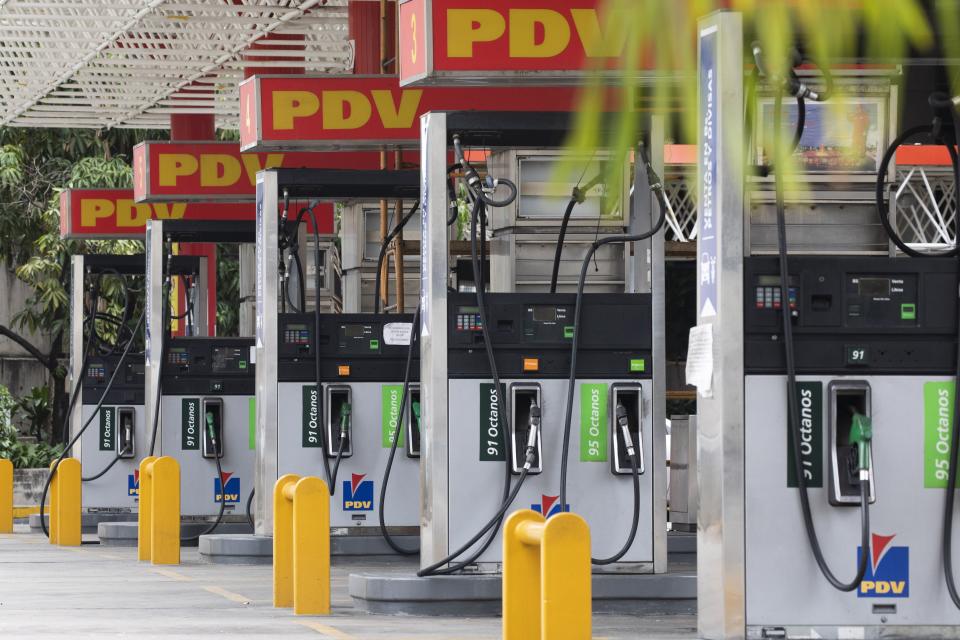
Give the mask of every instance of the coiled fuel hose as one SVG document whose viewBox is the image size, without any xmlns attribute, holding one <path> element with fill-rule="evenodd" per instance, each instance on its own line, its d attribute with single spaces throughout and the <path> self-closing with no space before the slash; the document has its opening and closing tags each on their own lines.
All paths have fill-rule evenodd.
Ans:
<svg viewBox="0 0 960 640">
<path fill-rule="evenodd" d="M 576 386 L 576 373 L 578 350 L 581 331 L 582 304 L 588 268 L 594 254 L 603 246 L 610 244 L 625 244 L 649 239 L 661 230 L 665 221 L 667 207 L 664 199 L 662 182 L 653 169 L 642 145 L 639 148 L 638 160 L 644 163 L 649 184 L 658 201 L 658 217 L 649 230 L 639 234 L 622 235 L 605 237 L 593 242 L 583 259 L 578 280 L 574 316 L 570 371 L 568 380 L 564 419 L 562 449 L 561 455 L 560 504 L 566 506 L 567 484 L 567 474 L 572 422 L 572 409 Z M 624 544 L 616 553 L 606 558 L 591 558 L 592 563 L 598 565 L 610 564 L 622 558 L 628 551 L 634 542 L 639 522 L 640 501 L 639 470 L 635 452 L 631 455 L 628 449 L 628 456 L 631 461 L 634 495 L 631 529 Z M 630 443 L 628 424 L 624 424 L 626 420 L 625 410 L 621 421 L 620 406 L 617 414 L 618 424 L 625 438 L 625 443 Z"/>
</svg>

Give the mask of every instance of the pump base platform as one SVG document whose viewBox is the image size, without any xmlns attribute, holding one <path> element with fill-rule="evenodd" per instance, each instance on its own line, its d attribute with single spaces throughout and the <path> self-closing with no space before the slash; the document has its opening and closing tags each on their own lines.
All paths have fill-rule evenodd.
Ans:
<svg viewBox="0 0 960 640">
<path fill-rule="evenodd" d="M 215 533 L 199 537 L 199 547 L 200 561 L 217 564 L 272 564 L 273 538 L 268 536 L 260 536 L 252 534 L 223 534 Z"/>
<path fill-rule="evenodd" d="M 500 574 L 471 574 L 422 578 L 416 576 L 416 569 L 406 565 L 349 575 L 349 593 L 356 608 L 369 613 L 441 616 L 488 616 L 501 614 L 502 583 Z M 652 615 L 696 614 L 696 533 L 670 532 L 667 537 L 668 547 L 668 572 L 664 574 L 593 574 L 592 587 L 594 612 Z"/>
<path fill-rule="evenodd" d="M 135 520 L 131 522 L 104 522 L 99 524 L 97 532 L 101 545 L 110 546 L 123 546 L 128 547 L 137 545 L 138 537 L 138 524 Z M 210 523 L 200 522 L 181 522 L 181 538 L 198 536 L 209 527 Z M 217 532 L 224 534 L 240 534 L 249 533 L 251 529 L 250 525 L 246 523 L 237 523 L 225 522 L 218 525 Z M 195 547 L 199 545 L 196 539 L 180 543 L 184 547 Z"/>
<path fill-rule="evenodd" d="M 96 534 L 101 523 L 123 523 L 137 520 L 137 513 L 81 513 L 81 532 L 87 534 Z M 42 531 L 41 523 L 39 514 L 33 514 L 29 516 L 28 521 L 31 533 L 38 533 Z M 49 515 L 44 515 L 44 521 L 49 527 Z"/>
<path fill-rule="evenodd" d="M 201 559 L 206 562 L 220 564 L 272 564 L 272 537 L 251 534 L 227 535 L 226 531 L 201 537 L 199 547 Z M 337 535 L 336 530 L 330 537 L 331 556 L 391 556 L 396 554 L 378 533 L 374 535 Z M 396 535 L 392 538 L 403 548 L 417 549 L 419 545 L 419 535 Z"/>
<path fill-rule="evenodd" d="M 353 574 L 349 575 L 349 593 L 356 609 L 375 614 L 430 616 L 477 616 L 500 615 L 502 610 L 502 583 L 500 574 L 486 574 L 443 576 L 420 578 L 408 568 L 401 570 Z M 651 615 L 692 614 L 696 612 L 696 575 L 692 570 L 661 574 L 594 574 L 592 582 L 593 611 Z"/>
</svg>

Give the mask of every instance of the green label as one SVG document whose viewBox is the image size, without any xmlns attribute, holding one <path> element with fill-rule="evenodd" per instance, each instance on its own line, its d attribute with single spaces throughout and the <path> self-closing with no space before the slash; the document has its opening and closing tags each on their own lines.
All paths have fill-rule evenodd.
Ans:
<svg viewBox="0 0 960 640">
<path fill-rule="evenodd" d="M 404 448 L 404 434 L 402 429 L 399 436 L 395 435 L 400 423 L 400 407 L 403 391 L 403 385 L 383 385 L 381 389 L 382 427 L 382 448 L 391 448 L 394 437 L 398 437 L 397 448 Z"/>
<path fill-rule="evenodd" d="M 801 460 L 806 486 L 818 488 L 823 486 L 823 386 L 821 382 L 797 382 L 798 403 L 800 414 L 800 444 Z M 788 487 L 798 487 L 794 461 L 793 437 L 787 431 L 787 477 Z"/>
<path fill-rule="evenodd" d="M 199 398 L 187 398 L 182 400 L 182 441 L 181 446 L 182 450 L 199 450 L 200 446 L 200 437 L 199 426 L 201 408 Z"/>
<path fill-rule="evenodd" d="M 954 404 L 955 382 L 926 382 L 924 388 L 924 488 L 946 488 L 948 479 L 950 446 L 954 416 Z"/>
<path fill-rule="evenodd" d="M 248 445 L 250 450 L 255 450 L 256 444 L 256 399 L 255 396 L 248 399 Z"/>
<path fill-rule="evenodd" d="M 495 390 L 494 383 L 481 383 L 479 387 L 480 397 L 479 434 L 479 461 L 506 461 L 506 455 L 504 427 L 502 420 L 501 403 L 498 396 L 502 397 L 505 392 L 505 385 L 501 384 L 499 395 Z"/>
<path fill-rule="evenodd" d="M 100 410 L 100 427 L 99 450 L 104 451 L 113 451 L 116 447 L 115 443 L 116 439 L 116 409 L 112 407 L 102 407 Z"/>
<path fill-rule="evenodd" d="M 607 400 L 608 388 L 606 384 L 581 384 L 580 447 L 580 462 L 604 462 L 608 460 L 608 439 Z"/>
<path fill-rule="evenodd" d="M 319 391 L 319 387 L 312 385 L 306 385 L 302 387 L 302 448 L 321 448 L 321 443 L 320 438 L 322 425 L 321 424 L 321 403 Z"/>
</svg>

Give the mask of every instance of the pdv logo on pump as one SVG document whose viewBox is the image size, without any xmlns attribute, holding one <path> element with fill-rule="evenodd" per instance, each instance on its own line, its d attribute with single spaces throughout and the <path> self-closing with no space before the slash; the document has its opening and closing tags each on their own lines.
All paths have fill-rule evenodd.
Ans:
<svg viewBox="0 0 960 640">
<path fill-rule="evenodd" d="M 218 503 L 222 501 L 226 503 L 238 503 L 240 499 L 240 477 L 232 477 L 234 472 L 222 472 L 220 478 L 214 478 L 214 501 Z"/>
<path fill-rule="evenodd" d="M 896 535 L 884 536 L 872 533 L 870 556 L 866 572 L 858 590 L 858 598 L 909 598 L 909 546 L 891 546 L 890 543 Z M 858 561 L 863 550 L 858 546 Z"/>
<path fill-rule="evenodd" d="M 140 473 L 138 469 L 135 469 L 133 473 L 128 475 L 128 480 L 127 484 L 128 492 L 128 496 L 135 497 L 139 497 L 139 486 L 140 482 L 139 473 Z"/>
<path fill-rule="evenodd" d="M 541 504 L 532 504 L 530 508 L 534 511 L 543 514 L 548 518 L 561 512 L 561 506 L 558 501 L 560 496 L 550 496 L 541 494 Z M 563 511 L 570 512 L 570 504 L 565 504 Z"/>
<path fill-rule="evenodd" d="M 374 482 L 371 480 L 364 480 L 366 474 L 352 474 L 351 480 L 347 481 L 343 481 L 343 511 L 373 511 L 374 487 Z"/>
</svg>

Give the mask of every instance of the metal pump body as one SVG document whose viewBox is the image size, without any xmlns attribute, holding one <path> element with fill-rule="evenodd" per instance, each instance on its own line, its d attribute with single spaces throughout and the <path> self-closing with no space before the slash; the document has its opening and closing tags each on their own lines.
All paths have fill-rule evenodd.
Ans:
<svg viewBox="0 0 960 640">
<path fill-rule="evenodd" d="M 181 515 L 186 520 L 208 520 L 218 515 L 224 502 L 224 521 L 245 521 L 245 504 L 253 487 L 256 443 L 254 428 L 255 411 L 253 341 L 251 337 L 207 336 L 205 322 L 197 322 L 189 327 L 186 335 L 170 335 L 170 324 L 163 314 L 169 310 L 163 299 L 169 272 L 167 262 L 178 258 L 168 255 L 171 242 L 208 242 L 251 243 L 254 237 L 252 224 L 152 220 L 147 225 L 146 419 L 148 436 L 141 451 L 147 456 L 157 389 L 161 392 L 156 454 L 174 456 L 180 465 L 181 481 Z M 200 301 L 206 300 L 206 266 L 202 259 L 194 276 L 194 298 Z"/>
<path fill-rule="evenodd" d="M 257 495 L 254 517 L 257 534 L 272 534 L 272 491 L 277 478 L 288 473 L 325 477 L 324 457 L 332 470 L 339 454 L 340 462 L 331 500 L 331 525 L 339 553 L 390 551 L 379 537 L 379 516 L 381 482 L 394 431 L 399 428 L 399 410 L 413 314 L 360 313 L 362 291 L 372 305 L 371 261 L 376 259 L 379 247 L 365 223 L 364 203 L 381 198 L 415 203 L 419 185 L 414 171 L 277 170 L 259 172 L 257 178 L 257 334 Z M 344 204 L 342 248 L 344 260 L 343 314 L 329 313 L 322 304 L 318 333 L 312 300 L 301 311 L 284 310 L 284 294 L 275 269 L 281 256 L 280 224 L 287 206 L 288 220 L 304 205 L 321 200 Z M 393 534 L 408 536 L 417 534 L 419 461 L 413 451 L 408 452 L 409 433 L 402 433 L 391 471 L 384 520 Z M 411 370 L 411 396 L 406 402 L 407 425 L 413 401 L 418 398 L 419 360 L 416 353 Z M 315 284 L 309 272 L 304 280 L 308 297 Z M 317 389 L 316 357 L 320 358 L 320 385 Z"/>
<path fill-rule="evenodd" d="M 92 421 L 74 447 L 74 456 L 79 457 L 84 476 L 93 476 L 120 456 L 119 460 L 100 478 L 83 484 L 83 510 L 88 513 L 136 513 L 138 504 L 139 486 L 138 462 L 149 438 L 144 415 L 144 370 L 142 358 L 136 355 L 134 348 L 121 363 L 122 344 L 119 350 L 111 355 L 90 354 L 80 389 L 81 397 L 70 419 L 71 435 L 75 435 L 92 416 Z M 71 386 L 80 374 L 84 358 L 83 350 L 87 342 L 87 329 L 84 325 L 88 312 L 85 296 L 92 278 L 103 273 L 119 273 L 128 277 L 142 277 L 144 272 L 144 255 L 77 255 L 72 258 L 71 312 Z M 119 371 L 98 412 L 96 407 L 107 388 L 108 382 L 118 367 Z M 129 446 L 126 436 L 131 435 Z"/>
<path fill-rule="evenodd" d="M 766 161 L 761 157 L 738 161 L 744 138 L 762 142 L 773 116 L 772 90 L 762 85 L 757 95 L 755 130 L 744 131 L 743 29 L 740 15 L 723 11 L 699 22 L 699 147 L 698 326 L 692 335 L 687 367 L 698 383 L 699 477 L 698 610 L 700 638 L 806 638 L 957 637 L 960 613 L 949 600 L 941 569 L 940 532 L 944 495 L 945 430 L 949 432 L 956 350 L 957 259 L 899 256 L 878 222 L 874 192 L 881 155 L 894 137 L 898 100 L 897 83 L 883 72 L 835 71 L 831 102 L 806 104 L 807 126 L 794 157 L 803 189 L 788 188 L 783 196 L 787 251 L 786 296 L 781 289 L 774 176 L 744 175 L 745 167 Z M 862 555 L 868 553 L 865 578 L 851 591 L 839 591 L 824 577 L 811 549 L 798 493 L 801 476 L 807 486 L 812 519 L 826 564 L 841 582 L 852 581 Z M 787 422 L 788 386 L 783 324 L 785 313 L 792 328 L 797 380 L 799 472 Z M 861 548 L 861 482 L 869 482 L 869 548 Z M 796 111 L 795 100 L 784 98 L 784 136 L 792 136 Z M 824 124 L 847 113 L 839 128 Z M 891 171 L 887 183 L 904 174 Z"/>
<path fill-rule="evenodd" d="M 607 557 L 623 546 L 632 522 L 633 486 L 626 442 L 618 426 L 618 405 L 623 405 L 635 449 L 646 453 L 640 483 L 639 532 L 621 561 L 594 570 L 627 573 L 649 573 L 666 571 L 666 487 L 663 352 L 663 234 L 634 246 L 603 251 L 598 279 L 589 278 L 583 300 L 579 354 L 570 435 L 567 504 L 559 504 L 559 478 L 576 297 L 574 293 L 582 259 L 598 228 L 599 198 L 592 196 L 571 223 L 560 275 L 563 293 L 549 294 L 550 276 L 559 223 L 573 183 L 557 198 L 550 171 L 562 157 L 561 146 L 567 123 L 536 116 L 433 112 L 422 117 L 421 393 L 423 422 L 421 567 L 436 563 L 463 545 L 495 514 L 503 499 L 502 488 L 507 466 L 515 484 L 525 464 L 530 469 L 510 510 L 534 509 L 549 517 L 566 509 L 583 515 L 590 524 L 593 556 Z M 518 185 L 518 200 L 502 210 L 490 207 L 490 274 L 486 305 L 487 322 L 502 387 L 496 390 L 485 348 L 476 293 L 451 291 L 447 233 L 447 153 L 455 132 L 467 145 L 494 146 L 487 169 L 497 178 L 508 178 Z M 600 220 L 600 236 L 646 231 L 651 225 L 652 198 L 644 177 L 635 186 L 632 207 L 625 207 L 627 187 L 614 216 Z M 500 532 L 471 569 L 496 573 L 502 566 L 502 541 Z M 528 466 L 526 452 L 531 442 L 534 452 Z M 492 132 L 489 145 L 480 132 Z"/>
</svg>

